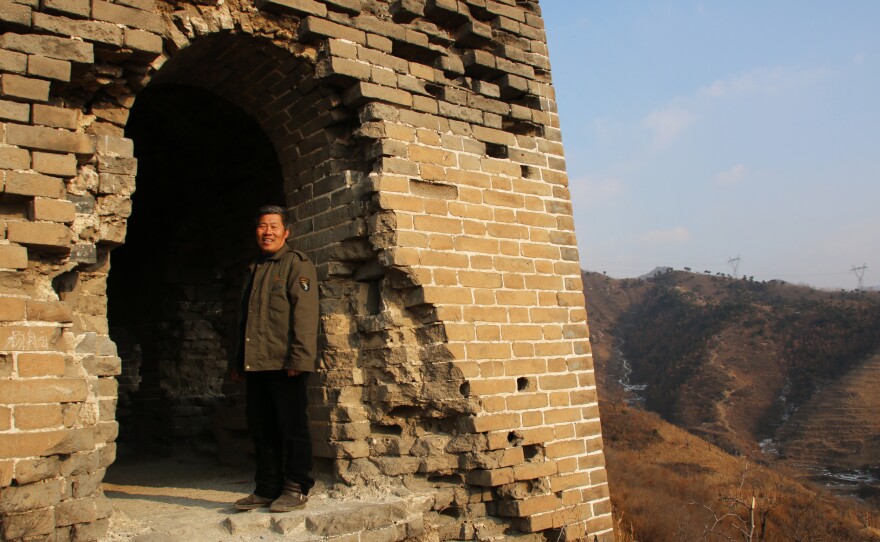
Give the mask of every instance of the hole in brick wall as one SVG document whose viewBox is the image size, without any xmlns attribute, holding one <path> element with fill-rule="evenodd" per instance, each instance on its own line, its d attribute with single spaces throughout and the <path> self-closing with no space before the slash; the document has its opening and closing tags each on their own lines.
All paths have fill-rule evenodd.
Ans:
<svg viewBox="0 0 880 542">
<path fill-rule="evenodd" d="M 507 439 L 509 443 L 515 446 L 519 446 L 523 441 L 523 437 L 518 431 L 512 431 L 508 433 Z"/>
<path fill-rule="evenodd" d="M 526 165 L 521 165 L 521 176 L 526 179 L 534 179 L 538 178 L 538 176 L 536 168 Z"/>
<path fill-rule="evenodd" d="M 369 315 L 378 315 L 381 311 L 382 304 L 381 293 L 381 285 L 379 280 L 372 280 L 367 283 L 368 288 L 367 291 L 366 304 L 365 309 Z"/>
<path fill-rule="evenodd" d="M 536 444 L 529 445 L 523 446 L 523 451 L 525 459 L 529 461 L 537 459 L 541 459 L 543 456 L 543 446 Z"/>
<path fill-rule="evenodd" d="M 534 137 L 543 137 L 544 133 L 544 127 L 536 123 L 524 120 L 506 118 L 502 120 L 502 125 L 504 130 L 518 135 L 522 135 Z"/>
<path fill-rule="evenodd" d="M 125 135 L 133 140 L 138 164 L 137 185 L 125 244 L 111 252 L 112 269 L 108 278 L 108 308 L 110 332 L 122 359 L 117 416 L 120 426 L 120 452 L 166 453 L 182 448 L 212 451 L 215 446 L 226 461 L 247 461 L 247 454 L 232 443 L 248 442 L 246 432 L 233 419 L 232 409 L 215 430 L 213 417 L 221 401 L 229 339 L 236 331 L 235 308 L 240 301 L 241 281 L 247 264 L 256 254 L 253 213 L 260 204 L 284 204 L 281 169 L 272 143 L 254 120 L 230 103 L 210 93 L 190 87 L 157 84 L 140 92 L 130 115 Z"/>
<path fill-rule="evenodd" d="M 408 419 L 411 418 L 417 418 L 423 412 L 419 407 L 411 406 L 399 406 L 394 408 L 389 411 L 388 416 L 391 417 Z"/>
<path fill-rule="evenodd" d="M 430 474 L 426 477 L 429 482 L 441 484 L 449 484 L 458 485 L 463 482 L 463 478 L 459 475 L 454 475 Z"/>
<path fill-rule="evenodd" d="M 517 391 L 525 391 L 529 389 L 530 385 L 530 379 L 526 377 L 518 377 L 517 380 Z"/>
<path fill-rule="evenodd" d="M 500 144 L 486 143 L 486 152 L 487 156 L 494 158 L 504 159 L 508 158 L 509 154 L 509 150 L 507 146 Z"/>
<path fill-rule="evenodd" d="M 470 385 L 468 382 L 464 382 L 466 383 L 461 384 L 459 388 L 460 394 L 463 396 L 468 397 L 470 394 Z"/>
<path fill-rule="evenodd" d="M 437 97 L 443 94 L 443 87 L 440 85 L 429 83 L 425 85 L 426 92 L 432 96 Z"/>
<path fill-rule="evenodd" d="M 456 506 L 449 506 L 439 511 L 440 515 L 456 519 L 460 518 L 462 514 L 462 510 Z"/>
<path fill-rule="evenodd" d="M 371 429 L 372 433 L 378 435 L 395 436 L 399 436 L 403 434 L 403 430 L 401 426 L 396 424 L 375 424 L 371 423 Z"/>
<path fill-rule="evenodd" d="M 59 299 L 64 300 L 66 294 L 74 291 L 78 285 L 79 279 L 79 272 L 75 271 L 69 271 L 60 274 L 52 279 L 52 284 L 53 290 L 59 295 Z"/>
</svg>

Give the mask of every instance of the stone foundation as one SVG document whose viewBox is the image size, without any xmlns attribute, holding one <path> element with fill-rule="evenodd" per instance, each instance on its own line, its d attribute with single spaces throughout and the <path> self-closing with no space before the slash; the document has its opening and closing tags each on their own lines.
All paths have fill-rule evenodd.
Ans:
<svg viewBox="0 0 880 542">
<path fill-rule="evenodd" d="M 0 0 L 0 348 L 0 511 L 5 540 L 93 540 L 103 535 L 111 509 L 99 488 L 106 468 L 115 460 L 117 440 L 161 449 L 183 442 L 218 440 L 227 459 L 247 458 L 237 388 L 221 382 L 240 272 L 250 256 L 253 208 L 263 202 L 280 202 L 295 216 L 295 246 L 308 253 L 319 269 L 322 323 L 321 370 L 310 387 L 315 453 L 341 484 L 401 485 L 435 495 L 424 517 L 428 525 L 440 525 L 441 539 L 612 540 L 611 520 L 595 386 L 567 180 L 540 10 L 535 0 L 277 0 L 169 3 L 151 0 Z M 497 528 L 478 533 L 489 519 Z"/>
</svg>

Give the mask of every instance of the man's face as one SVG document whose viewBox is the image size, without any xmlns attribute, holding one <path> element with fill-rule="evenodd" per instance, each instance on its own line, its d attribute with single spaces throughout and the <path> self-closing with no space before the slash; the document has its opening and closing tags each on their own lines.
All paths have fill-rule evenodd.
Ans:
<svg viewBox="0 0 880 542">
<path fill-rule="evenodd" d="M 265 214 L 259 218 L 256 229 L 256 237 L 257 243 L 261 251 L 265 254 L 270 254 L 278 251 L 285 243 L 289 235 L 289 230 L 286 229 L 284 224 L 280 215 L 274 214 Z"/>
</svg>

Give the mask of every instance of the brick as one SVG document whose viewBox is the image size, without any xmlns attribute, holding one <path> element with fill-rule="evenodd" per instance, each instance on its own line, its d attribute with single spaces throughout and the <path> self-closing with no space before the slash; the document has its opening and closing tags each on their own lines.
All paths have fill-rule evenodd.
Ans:
<svg viewBox="0 0 880 542">
<path fill-rule="evenodd" d="M 4 245 L 0 245 L 0 268 L 9 269 L 23 269 L 27 267 L 28 260 L 27 255 L 27 250 L 25 247 L 14 245 L 2 244 Z"/>
<path fill-rule="evenodd" d="M 0 297 L 0 321 L 19 321 L 24 319 L 24 314 L 25 300 L 21 298 L 4 297 Z"/>
<path fill-rule="evenodd" d="M 110 156 L 132 157 L 134 154 L 133 140 L 127 138 L 105 135 L 98 135 L 96 138 L 96 149 L 99 154 Z"/>
<path fill-rule="evenodd" d="M 97 513 L 94 499 L 90 498 L 83 498 L 81 499 L 72 499 L 64 501 L 55 506 L 55 522 L 57 526 L 61 526 L 82 523 L 88 523 L 97 520 Z"/>
<path fill-rule="evenodd" d="M 0 96 L 9 98 L 44 102 L 48 100 L 49 95 L 50 83 L 47 81 L 7 73 L 0 75 Z"/>
<path fill-rule="evenodd" d="M 20 353 L 17 358 L 18 372 L 20 377 L 64 376 L 65 364 L 64 356 L 59 353 Z"/>
<path fill-rule="evenodd" d="M 356 29 L 313 16 L 309 16 L 302 20 L 297 30 L 297 36 L 300 40 L 307 41 L 322 39 L 327 37 L 345 39 L 362 45 L 366 43 L 366 34 L 361 30 Z"/>
<path fill-rule="evenodd" d="M 25 404 L 84 402 L 88 395 L 88 387 L 85 379 L 60 378 L 50 379 L 20 380 L 16 381 L 6 380 L 0 381 L 0 404 Z"/>
<path fill-rule="evenodd" d="M 42 0 L 42 6 L 45 11 L 49 12 L 67 14 L 82 17 L 89 17 L 91 9 L 91 4 L 90 0 Z"/>
<path fill-rule="evenodd" d="M 99 0 L 94 0 L 91 15 L 94 19 L 121 24 L 126 26 L 146 30 L 161 35 L 164 31 L 164 25 L 160 16 L 157 12 L 151 11 L 145 11 Z"/>
<path fill-rule="evenodd" d="M 7 143 L 24 147 L 67 153 L 82 154 L 93 154 L 95 150 L 95 143 L 91 136 L 81 133 L 76 133 L 39 126 L 28 126 L 13 124 L 8 124 L 6 128 Z"/>
<path fill-rule="evenodd" d="M 399 89 L 382 86 L 367 82 L 360 82 L 345 91 L 343 98 L 345 104 L 353 107 L 357 107 L 369 102 L 375 101 L 401 105 L 409 107 L 412 105 L 412 95 L 408 92 Z"/>
<path fill-rule="evenodd" d="M 75 155 L 69 154 L 43 153 L 35 151 L 32 155 L 32 168 L 39 173 L 64 177 L 74 177 L 77 173 L 77 161 Z"/>
<path fill-rule="evenodd" d="M 43 508 L 43 509 L 17 514 L 10 514 L 6 517 L 2 527 L 2 538 L 5 540 L 15 540 L 26 536 L 30 539 L 36 539 L 33 537 L 45 537 L 53 533 L 55 525 L 53 513 L 50 508 Z"/>
<path fill-rule="evenodd" d="M 0 407 L 0 431 L 8 431 L 12 426 L 12 409 L 8 407 Z M 6 476 L 3 469 L 8 468 L 7 466 L 0 462 L 0 487 L 4 487 L 9 484 L 2 483 Z"/>
<path fill-rule="evenodd" d="M 33 105 L 33 123 L 36 124 L 59 128 L 76 129 L 78 124 L 79 116 L 79 111 L 76 109 L 70 109 L 40 104 Z"/>
<path fill-rule="evenodd" d="M 27 55 L 17 52 L 0 49 L 0 71 L 10 73 L 25 74 L 27 69 Z M 1 4 L 4 0 L 0 0 Z"/>
<path fill-rule="evenodd" d="M 80 63 L 94 63 L 93 45 L 72 39 L 41 35 L 23 35 L 11 33 L 7 33 L 0 36 L 0 48 Z"/>
<path fill-rule="evenodd" d="M 28 6 L 8 0 L 0 0 L 0 22 L 22 27 L 31 27 L 32 9 Z"/>
<path fill-rule="evenodd" d="M 71 76 L 71 62 L 34 55 L 28 56 L 28 75 L 41 78 L 58 80 L 68 82 Z"/>
<path fill-rule="evenodd" d="M 105 173 L 125 175 L 135 175 L 137 172 L 137 159 L 129 157 L 119 157 L 98 155 L 98 172 Z"/>
<path fill-rule="evenodd" d="M 58 200 L 42 198 L 35 198 L 30 204 L 30 216 L 31 220 L 40 221 L 46 221 L 64 223 L 70 223 L 74 221 L 75 217 L 75 206 L 72 202 L 65 200 Z"/>
<path fill-rule="evenodd" d="M 121 175 L 106 173 L 99 174 L 99 183 L 98 194 L 113 194 L 126 196 L 130 196 L 135 190 L 135 177 L 128 175 Z"/>
<path fill-rule="evenodd" d="M 87 41 L 97 42 L 117 46 L 123 45 L 123 32 L 121 28 L 114 24 L 104 22 L 84 20 L 76 20 L 35 12 L 33 20 L 34 28 L 49 33 L 68 36 L 75 36 Z"/>
<path fill-rule="evenodd" d="M 25 103 L 21 103 L 0 99 L 0 120 L 8 120 L 27 123 L 30 117 L 30 106 Z M 0 134 L 2 134 L 2 129 L 0 129 Z"/>
<path fill-rule="evenodd" d="M 161 53 L 163 49 L 162 39 L 160 36 L 150 32 L 134 29 L 124 28 L 124 46 L 130 49 L 150 54 L 151 55 L 157 55 Z"/>
<path fill-rule="evenodd" d="M 72 241 L 72 232 L 67 226 L 61 224 L 44 222 L 31 222 L 17 221 L 9 223 L 7 236 L 10 241 L 24 245 L 29 245 L 45 249 L 69 251 Z"/>
<path fill-rule="evenodd" d="M 59 428 L 62 424 L 61 407 L 60 403 L 51 405 L 20 405 L 15 407 L 14 412 L 15 425 L 17 429 L 27 430 Z"/>
<path fill-rule="evenodd" d="M 325 17 L 327 14 L 327 9 L 325 5 L 315 0 L 257 0 L 256 5 L 259 9 L 277 13 L 290 13 L 310 15 L 315 15 L 319 17 Z"/>
<path fill-rule="evenodd" d="M 35 173 L 14 171 L 6 171 L 3 173 L 5 180 L 3 191 L 8 194 L 33 197 L 36 196 L 60 199 L 65 196 L 66 190 L 63 181 L 59 178 L 47 176 Z"/>
<path fill-rule="evenodd" d="M 0 147 L 0 169 L 30 169 L 30 154 L 28 151 L 14 147 Z"/>
<path fill-rule="evenodd" d="M 45 482 L 5 488 L 0 497 L 0 512 L 6 514 L 50 507 L 56 504 L 60 501 L 63 489 L 61 480 L 50 480 Z"/>
</svg>

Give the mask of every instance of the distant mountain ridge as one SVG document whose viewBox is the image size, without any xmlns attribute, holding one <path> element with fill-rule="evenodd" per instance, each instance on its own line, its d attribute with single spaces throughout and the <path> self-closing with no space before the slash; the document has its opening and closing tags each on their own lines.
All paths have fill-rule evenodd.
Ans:
<svg viewBox="0 0 880 542">
<path fill-rule="evenodd" d="M 672 270 L 649 279 L 613 279 L 597 273 L 583 273 L 597 373 L 606 396 L 625 395 L 621 380 L 646 385 L 640 393 L 646 408 L 731 452 L 761 457 L 760 449 L 778 451 L 779 458 L 794 464 L 845 470 L 877 468 L 880 463 L 880 421 L 874 400 L 880 376 L 880 294 L 871 292 L 829 292 L 772 281 L 768 283 Z M 777 458 L 764 454 L 766 461 Z"/>
</svg>

